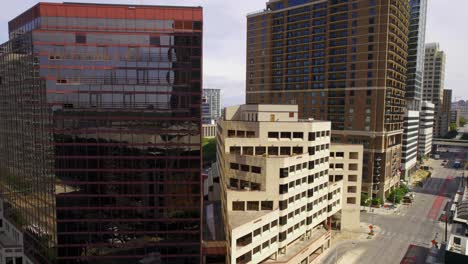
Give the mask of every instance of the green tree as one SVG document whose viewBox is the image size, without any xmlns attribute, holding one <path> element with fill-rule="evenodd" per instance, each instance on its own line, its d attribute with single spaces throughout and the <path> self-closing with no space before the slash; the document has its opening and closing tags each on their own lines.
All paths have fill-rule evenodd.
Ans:
<svg viewBox="0 0 468 264">
<path fill-rule="evenodd" d="M 466 121 L 464 117 L 460 117 L 459 121 L 459 125 L 460 127 L 464 127 L 466 123 Z"/>
<path fill-rule="evenodd" d="M 366 193 L 361 193 L 361 206 L 369 206 L 371 202 L 371 199 L 370 199 L 368 194 Z"/>
<path fill-rule="evenodd" d="M 203 138 L 203 166 L 204 168 L 209 167 L 212 163 L 216 162 L 216 138 Z"/>
<path fill-rule="evenodd" d="M 450 123 L 449 128 L 450 131 L 457 131 L 458 128 L 456 123 Z"/>
<path fill-rule="evenodd" d="M 372 199 L 372 204 L 373 206 L 382 205 L 382 200 L 379 198 L 377 197 Z"/>
</svg>

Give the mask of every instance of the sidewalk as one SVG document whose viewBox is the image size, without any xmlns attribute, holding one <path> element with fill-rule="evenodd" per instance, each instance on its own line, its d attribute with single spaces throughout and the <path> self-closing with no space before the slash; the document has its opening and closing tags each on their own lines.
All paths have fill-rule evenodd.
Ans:
<svg viewBox="0 0 468 264">
<path fill-rule="evenodd" d="M 399 214 L 400 213 L 405 209 L 406 209 L 412 205 L 397 204 L 394 207 L 394 205 L 390 203 L 385 203 L 385 205 L 379 208 L 377 208 L 366 206 L 361 206 L 361 212 L 364 211 L 370 213 L 378 214 L 383 215 Z"/>
</svg>

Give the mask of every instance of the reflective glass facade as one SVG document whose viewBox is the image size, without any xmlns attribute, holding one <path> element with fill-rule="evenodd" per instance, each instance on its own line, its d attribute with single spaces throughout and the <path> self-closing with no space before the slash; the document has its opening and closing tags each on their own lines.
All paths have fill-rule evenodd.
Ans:
<svg viewBox="0 0 468 264">
<path fill-rule="evenodd" d="M 0 187 L 5 199 L 5 215 L 25 232 L 25 253 L 39 263 L 199 263 L 201 251 L 201 180 L 200 137 L 201 123 L 202 9 L 187 7 L 96 5 L 63 3 L 65 4 L 39 4 L 10 22 L 10 40 L 1 46 L 0 55 Z"/>
</svg>

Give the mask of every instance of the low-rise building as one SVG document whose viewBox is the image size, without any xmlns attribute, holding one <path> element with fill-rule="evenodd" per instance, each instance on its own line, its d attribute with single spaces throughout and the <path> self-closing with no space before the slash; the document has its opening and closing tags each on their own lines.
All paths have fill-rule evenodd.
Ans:
<svg viewBox="0 0 468 264">
<path fill-rule="evenodd" d="M 453 212 L 451 208 L 453 221 L 449 239 L 446 246 L 445 259 L 445 263 L 468 263 L 468 187 L 461 187 L 457 193 L 454 198 L 454 203 L 452 206 L 454 210 Z"/>
<path fill-rule="evenodd" d="M 402 149 L 402 158 L 401 162 L 402 170 L 402 178 L 407 181 L 408 181 L 410 174 L 416 169 L 418 146 L 418 136 L 419 130 L 420 116 L 419 111 L 410 110 L 406 110 L 405 112 L 403 129 L 404 128 L 403 134 Z"/>
<path fill-rule="evenodd" d="M 217 125 L 215 124 L 202 124 L 202 137 L 205 138 L 214 138 L 216 137 L 216 133 Z"/>
<path fill-rule="evenodd" d="M 342 180 L 344 188 L 342 191 L 343 199 L 341 213 L 339 220 L 340 222 L 340 227 L 342 230 L 355 231 L 360 229 L 360 211 L 362 179 L 363 149 L 363 145 L 331 143 L 330 152 L 330 159 L 329 182 L 338 182 Z"/>
<path fill-rule="evenodd" d="M 15 264 L 30 264 L 34 263 L 24 254 L 23 238 L 24 236 L 22 232 L 12 223 L 6 218 L 4 216 L 5 211 L 3 209 L 4 204 L 3 199 L 0 199 L 0 263 Z M 34 229 L 35 227 L 33 224 L 30 228 Z"/>
<path fill-rule="evenodd" d="M 330 121 L 298 120 L 298 107 L 294 105 L 242 105 L 225 108 L 224 116 L 218 122 L 217 158 L 220 175 L 221 199 L 227 246 L 227 263 L 315 263 L 319 261 L 322 252 L 330 246 L 332 217 L 342 211 L 345 215 L 344 203 L 351 202 L 346 208 L 358 208 L 361 179 L 362 147 L 350 150 L 346 155 L 354 162 L 349 163 L 345 157 L 338 162 L 339 158 L 335 157 L 336 163 L 353 168 L 352 177 L 343 172 L 341 180 L 337 172 L 330 175 Z M 354 227 L 357 220 L 339 222 L 344 226 Z M 349 178 L 352 187 L 348 189 Z M 352 213 L 348 215 L 359 216 Z"/>
</svg>

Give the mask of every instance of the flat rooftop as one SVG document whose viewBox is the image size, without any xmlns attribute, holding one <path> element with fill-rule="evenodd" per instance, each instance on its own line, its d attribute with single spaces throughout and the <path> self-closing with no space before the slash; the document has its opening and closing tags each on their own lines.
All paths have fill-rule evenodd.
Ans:
<svg viewBox="0 0 468 264">
<path fill-rule="evenodd" d="M 229 221 L 232 229 L 236 228 L 259 218 L 273 212 L 274 211 L 233 211 L 229 212 Z"/>
<path fill-rule="evenodd" d="M 5 232 L 0 232 L 0 243 L 1 247 L 5 248 L 9 248 L 22 247 L 12 239 L 7 236 Z"/>
</svg>

